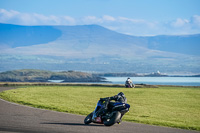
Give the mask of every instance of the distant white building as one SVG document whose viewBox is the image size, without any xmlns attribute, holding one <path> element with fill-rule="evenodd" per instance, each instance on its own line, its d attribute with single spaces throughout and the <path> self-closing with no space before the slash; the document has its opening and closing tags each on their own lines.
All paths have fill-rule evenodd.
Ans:
<svg viewBox="0 0 200 133">
<path fill-rule="evenodd" d="M 157 75 L 161 75 L 160 71 L 158 70 L 157 72 L 153 72 L 150 74 Z"/>
<path fill-rule="evenodd" d="M 158 69 L 157 74 L 161 74 L 159 70 Z"/>
</svg>

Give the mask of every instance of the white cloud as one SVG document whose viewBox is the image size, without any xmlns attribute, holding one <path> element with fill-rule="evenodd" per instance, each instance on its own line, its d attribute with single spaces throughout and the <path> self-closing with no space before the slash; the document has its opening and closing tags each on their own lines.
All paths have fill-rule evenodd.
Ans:
<svg viewBox="0 0 200 133">
<path fill-rule="evenodd" d="M 64 21 L 72 24 L 76 24 L 74 23 L 76 22 L 74 18 L 69 16 L 63 16 Z"/>
<path fill-rule="evenodd" d="M 188 24 L 189 24 L 189 20 L 185 19 L 177 18 L 176 21 L 175 21 L 170 24 L 174 27 L 182 27 Z"/>
<path fill-rule="evenodd" d="M 164 25 L 167 29 L 169 34 L 199 34 L 200 32 L 200 16 L 196 15 L 192 16 L 191 18 L 187 19 L 178 18 L 175 20 L 171 22 L 166 23 L 166 25 Z"/>
<path fill-rule="evenodd" d="M 195 15 L 191 18 L 191 22 L 192 22 L 194 26 L 199 27 L 200 27 L 200 16 L 196 15 Z"/>
<path fill-rule="evenodd" d="M 101 18 L 105 21 L 115 21 L 116 19 L 114 17 L 106 15 L 105 15 Z"/>
<path fill-rule="evenodd" d="M 118 20 L 121 21 L 125 21 L 135 23 L 145 23 L 145 20 L 141 19 L 134 19 L 123 17 L 118 17 Z"/>
<path fill-rule="evenodd" d="M 21 14 L 19 12 L 12 10 L 8 11 L 4 9 L 0 9 L 0 15 L 1 15 L 0 19 L 3 20 L 7 20 L 18 15 L 19 14 Z"/>
<path fill-rule="evenodd" d="M 64 25 L 71 25 L 75 24 L 75 19 L 69 16 L 55 16 L 53 15 L 47 16 L 40 14 L 32 13 L 23 13 L 15 11 L 12 10 L 8 11 L 4 9 L 0 9 L 0 22 L 3 23 L 19 24 L 22 25 Z"/>
<path fill-rule="evenodd" d="M 85 16 L 81 18 L 74 18 L 70 16 L 59 16 L 51 15 L 47 16 L 47 15 L 32 13 L 24 13 L 12 10 L 10 10 L 0 9 L 0 23 L 6 23 L 24 25 L 76 25 L 95 24 L 103 26 L 112 30 L 122 33 L 139 36 L 154 35 L 161 35 L 165 34 L 169 35 L 182 34 L 195 34 L 200 33 L 200 17 L 199 15 L 195 15 L 188 19 L 182 18 L 178 18 L 174 20 L 170 20 L 166 22 L 152 21 L 148 21 L 144 19 L 131 18 L 123 17 L 124 16 L 115 17 L 108 15 L 104 15 L 100 17 L 94 16 Z"/>
<path fill-rule="evenodd" d="M 102 19 L 98 18 L 95 16 L 87 16 L 78 21 L 78 24 L 97 24 L 102 23 Z"/>
</svg>

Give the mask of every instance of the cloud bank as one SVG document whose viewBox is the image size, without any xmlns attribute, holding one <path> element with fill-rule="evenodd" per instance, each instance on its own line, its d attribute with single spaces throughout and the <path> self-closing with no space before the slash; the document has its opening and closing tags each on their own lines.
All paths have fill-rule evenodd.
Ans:
<svg viewBox="0 0 200 133">
<path fill-rule="evenodd" d="M 14 10 L 10 10 L 0 9 L 0 23 L 5 23 L 23 25 L 80 25 L 95 24 L 100 25 L 115 31 L 126 34 L 138 36 L 143 36 L 164 35 L 177 35 L 192 34 L 196 34 L 200 33 L 200 15 L 194 15 L 189 18 L 190 19 L 184 18 L 179 18 L 165 22 L 150 21 L 144 20 L 146 19 L 129 18 L 121 16 L 117 17 L 109 16 L 111 15 L 95 16 L 85 16 L 81 18 L 76 18 L 69 16 L 59 16 L 51 15 L 47 16 L 42 14 L 32 13 L 27 13 L 19 12 Z"/>
</svg>

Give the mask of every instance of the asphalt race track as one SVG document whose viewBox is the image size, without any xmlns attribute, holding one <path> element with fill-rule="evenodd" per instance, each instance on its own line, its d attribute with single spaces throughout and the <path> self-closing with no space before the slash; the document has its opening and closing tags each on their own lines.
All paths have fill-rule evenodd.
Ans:
<svg viewBox="0 0 200 133">
<path fill-rule="evenodd" d="M 194 131 L 178 129 L 174 128 L 162 127 L 149 125 L 141 124 L 126 122 L 122 122 L 122 124 L 115 124 L 114 126 L 108 127 L 105 126 L 100 124 L 96 124 L 84 125 L 83 121 L 85 117 L 85 116 L 69 114 L 67 113 L 61 113 L 59 112 L 40 109 L 38 109 L 17 104 L 8 102 L 1 99 L 0 100 L 0 133 L 199 133 L 198 131 Z M 2 91 L 10 89 L 14 89 L 16 88 L 8 87 L 0 87 L 0 91 Z"/>
</svg>

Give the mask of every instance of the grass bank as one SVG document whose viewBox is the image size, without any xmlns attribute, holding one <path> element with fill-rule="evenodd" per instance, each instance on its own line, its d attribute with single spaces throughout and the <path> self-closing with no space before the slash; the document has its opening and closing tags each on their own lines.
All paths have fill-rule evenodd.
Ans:
<svg viewBox="0 0 200 133">
<path fill-rule="evenodd" d="M 131 105 L 130 112 L 124 116 L 123 120 L 133 122 L 164 126 L 180 128 L 200 131 L 200 87 L 193 88 L 181 87 L 164 87 L 164 86 L 157 88 L 126 88 L 114 87 L 92 86 L 30 86 L 22 88 L 13 90 L 4 91 L 0 93 L 0 97 L 4 99 L 9 101 L 31 106 L 35 107 L 77 114 L 86 115 L 93 111 L 100 97 L 107 97 L 112 96 L 120 92 L 124 92 L 128 100 L 128 103 Z"/>
</svg>

